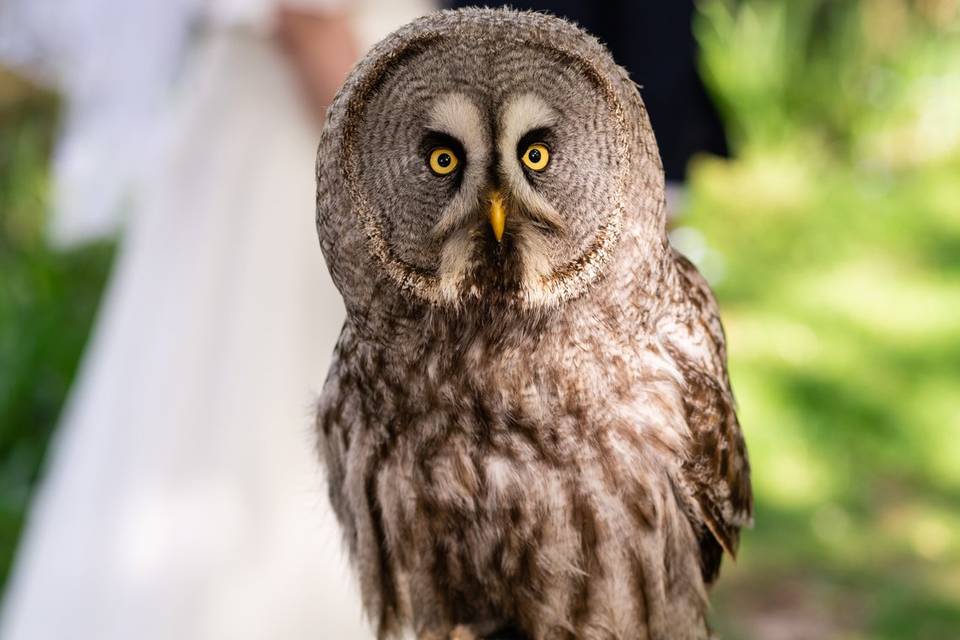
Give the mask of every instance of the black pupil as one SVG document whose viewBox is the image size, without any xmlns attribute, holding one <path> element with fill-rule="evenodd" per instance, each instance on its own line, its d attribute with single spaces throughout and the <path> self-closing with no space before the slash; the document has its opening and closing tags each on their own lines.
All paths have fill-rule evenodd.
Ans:
<svg viewBox="0 0 960 640">
<path fill-rule="evenodd" d="M 442 168 L 446 168 L 451 165 L 452 160 L 452 156 L 448 153 L 441 153 L 437 158 L 437 164 Z"/>
<path fill-rule="evenodd" d="M 535 149 L 530 149 L 528 153 L 528 157 L 531 162 L 535 164 L 540 162 L 541 158 L 541 153 L 539 149 L 533 148 Z"/>
</svg>

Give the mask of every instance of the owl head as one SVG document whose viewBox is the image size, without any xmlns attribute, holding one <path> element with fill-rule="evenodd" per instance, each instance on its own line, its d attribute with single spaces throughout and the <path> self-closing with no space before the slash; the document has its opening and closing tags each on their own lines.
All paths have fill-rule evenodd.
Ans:
<svg viewBox="0 0 960 640">
<path fill-rule="evenodd" d="M 380 43 L 357 66 L 330 107 L 318 155 L 318 230 L 330 271 L 352 314 L 366 315 L 374 303 L 446 310 L 493 306 L 521 313 L 555 307 L 580 297 L 617 272 L 640 265 L 616 265 L 624 242 L 660 251 L 664 243 L 663 174 L 647 115 L 636 86 L 598 41 L 570 23 L 544 14 L 505 10 L 469 9 L 439 12 L 409 24 Z"/>
</svg>

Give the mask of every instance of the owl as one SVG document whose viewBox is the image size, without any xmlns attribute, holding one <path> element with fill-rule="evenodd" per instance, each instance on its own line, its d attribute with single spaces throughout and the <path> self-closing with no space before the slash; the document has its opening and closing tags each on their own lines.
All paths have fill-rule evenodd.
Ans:
<svg viewBox="0 0 960 640">
<path fill-rule="evenodd" d="M 724 336 L 713 295 L 693 265 L 670 247 L 665 230 L 663 170 L 639 90 L 598 41 L 567 21 L 535 13 L 470 8 L 436 13 L 412 23 L 383 40 L 358 64 L 329 108 L 318 154 L 317 227 L 329 271 L 345 302 L 347 317 L 318 406 L 316 430 L 330 496 L 357 574 L 364 607 L 380 639 L 412 632 L 420 639 L 470 638 L 707 639 L 707 588 L 716 580 L 723 552 L 733 555 L 752 508 L 748 461 L 727 375 Z"/>
</svg>

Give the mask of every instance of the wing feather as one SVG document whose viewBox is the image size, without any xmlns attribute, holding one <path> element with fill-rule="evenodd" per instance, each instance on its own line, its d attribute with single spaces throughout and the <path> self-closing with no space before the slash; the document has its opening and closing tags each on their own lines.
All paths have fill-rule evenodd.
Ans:
<svg viewBox="0 0 960 640">
<path fill-rule="evenodd" d="M 716 301 L 706 281 L 685 257 L 675 254 L 677 270 L 671 310 L 658 325 L 661 340 L 683 376 L 683 401 L 690 437 L 683 462 L 681 483 L 693 502 L 693 515 L 701 517 L 701 557 L 705 578 L 710 581 L 717 576 L 721 554 L 717 545 L 732 556 L 737 553 L 740 529 L 752 522 L 752 495 L 749 464 L 743 434 L 738 421 L 726 367 L 725 339 Z"/>
</svg>

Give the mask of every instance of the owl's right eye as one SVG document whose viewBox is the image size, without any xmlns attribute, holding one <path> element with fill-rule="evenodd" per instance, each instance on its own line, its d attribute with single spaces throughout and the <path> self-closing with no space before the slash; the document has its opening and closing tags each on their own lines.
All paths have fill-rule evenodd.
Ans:
<svg viewBox="0 0 960 640">
<path fill-rule="evenodd" d="M 454 172 L 459 164 L 459 160 L 455 151 L 448 147 L 436 147 L 430 153 L 428 159 L 428 164 L 432 172 L 439 176 L 445 176 Z"/>
</svg>

